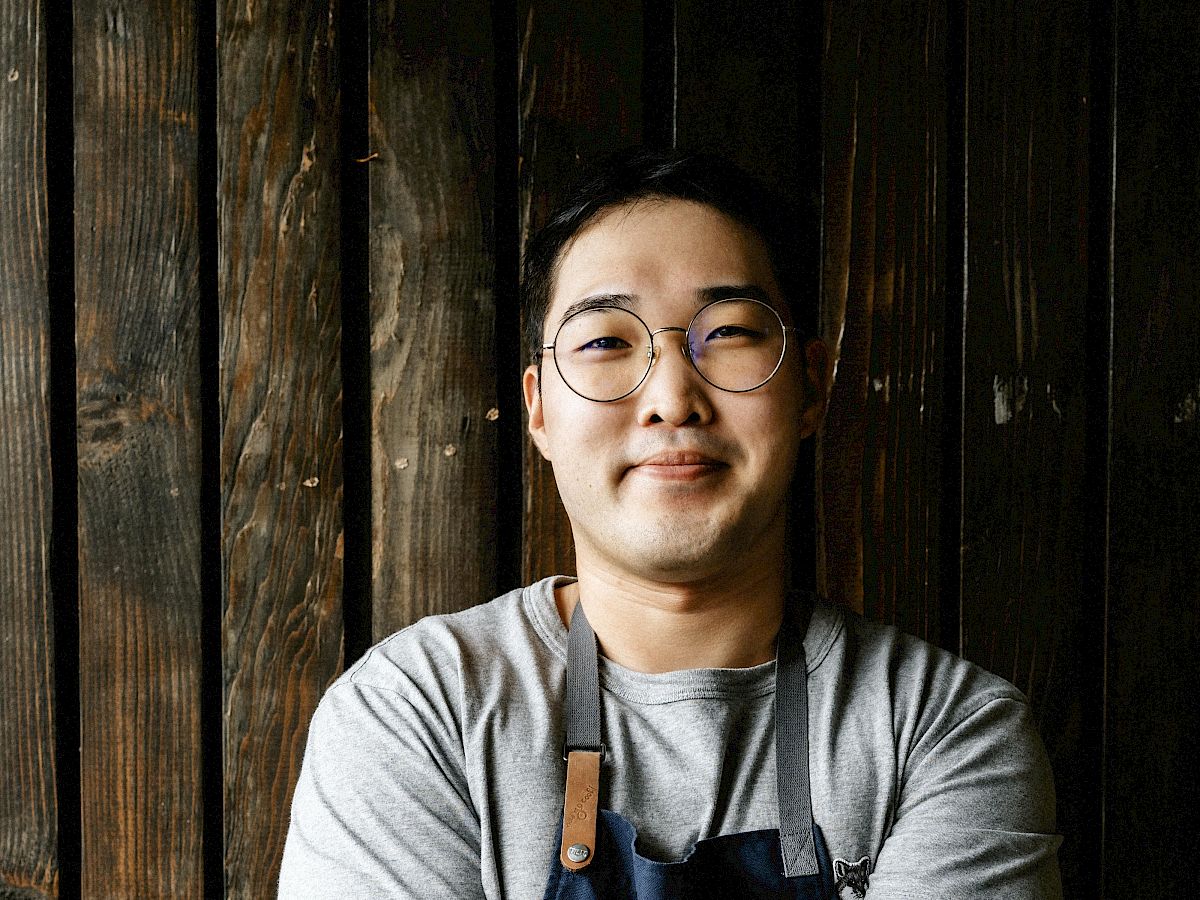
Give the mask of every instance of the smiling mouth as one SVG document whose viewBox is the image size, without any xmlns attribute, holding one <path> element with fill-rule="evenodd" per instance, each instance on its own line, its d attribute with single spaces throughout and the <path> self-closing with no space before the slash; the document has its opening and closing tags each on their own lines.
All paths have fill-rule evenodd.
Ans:
<svg viewBox="0 0 1200 900">
<path fill-rule="evenodd" d="M 666 481 L 695 481 L 728 469 L 728 463 L 696 453 L 680 452 L 658 454 L 631 467 L 626 472 Z"/>
</svg>

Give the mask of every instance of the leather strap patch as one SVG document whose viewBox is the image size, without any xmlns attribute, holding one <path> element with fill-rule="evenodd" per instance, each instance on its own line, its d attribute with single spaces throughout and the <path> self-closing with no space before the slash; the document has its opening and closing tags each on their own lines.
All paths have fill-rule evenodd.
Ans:
<svg viewBox="0 0 1200 900">
<path fill-rule="evenodd" d="M 599 794 L 601 753 L 596 751 L 571 751 L 568 755 L 564 814 L 560 860 L 563 866 L 574 872 L 580 871 L 591 863 L 595 855 Z"/>
</svg>

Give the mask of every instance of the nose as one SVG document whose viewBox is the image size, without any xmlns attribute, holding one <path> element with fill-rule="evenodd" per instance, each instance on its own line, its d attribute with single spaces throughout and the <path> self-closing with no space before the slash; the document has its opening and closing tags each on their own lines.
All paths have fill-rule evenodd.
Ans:
<svg viewBox="0 0 1200 900">
<path fill-rule="evenodd" d="M 639 425 L 650 425 L 662 423 L 678 426 L 690 424 L 701 425 L 712 421 L 713 411 L 705 384 L 686 355 L 686 328 L 668 327 L 651 332 L 654 358 L 649 372 L 637 395 Z M 664 338 L 664 333 L 678 332 L 678 338 L 673 334 Z"/>
</svg>

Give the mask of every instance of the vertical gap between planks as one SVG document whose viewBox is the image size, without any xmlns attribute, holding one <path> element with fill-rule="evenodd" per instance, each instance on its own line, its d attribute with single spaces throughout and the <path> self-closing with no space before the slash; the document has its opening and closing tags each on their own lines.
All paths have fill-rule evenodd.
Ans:
<svg viewBox="0 0 1200 900">
<path fill-rule="evenodd" d="M 46 181 L 48 220 L 48 272 L 50 371 L 50 443 L 52 498 L 52 529 L 49 576 L 53 606 L 54 711 L 58 889 L 60 897 L 80 896 L 82 857 L 79 688 L 78 486 L 77 475 L 74 231 L 73 19 L 71 5 L 47 2 L 43 6 L 46 24 Z"/>
<path fill-rule="evenodd" d="M 519 280 L 520 232 L 519 204 L 518 75 L 519 42 L 517 5 L 513 0 L 495 0 L 492 7 L 495 112 L 494 127 L 496 161 L 494 210 L 495 308 L 494 342 L 498 425 L 496 496 L 496 589 L 498 594 L 521 585 L 523 503 L 522 454 L 524 411 L 518 380 L 522 371 Z"/>
<path fill-rule="evenodd" d="M 969 242 L 967 196 L 967 158 L 969 83 L 969 27 L 970 4 L 947 3 L 946 80 L 947 197 L 945 334 L 941 357 L 943 367 L 941 532 L 939 540 L 942 547 L 939 576 L 940 620 L 938 643 L 961 655 L 964 649 L 962 564 L 963 546 L 962 502 L 964 493 L 963 465 L 966 329 L 969 303 L 968 262 Z"/>
<path fill-rule="evenodd" d="M 370 133 L 369 110 L 370 62 L 374 55 L 370 25 L 373 4 L 343 0 L 338 9 L 339 70 L 341 74 L 341 275 L 341 361 L 343 441 L 343 489 L 343 660 L 348 663 L 361 657 L 373 642 L 371 415 L 370 340 Z M 350 48 L 371 48 L 371 52 L 346 51 Z"/>
<path fill-rule="evenodd" d="M 201 687 L 200 696 L 203 845 L 203 891 L 205 897 L 224 897 L 224 822 L 223 621 L 221 510 L 220 309 L 218 266 L 217 28 L 215 5 L 199 4 L 196 9 L 196 55 L 198 126 L 197 202 L 199 281 L 199 378 L 201 473 L 200 495 Z"/>
<path fill-rule="evenodd" d="M 1084 521 L 1102 524 L 1102 540 L 1085 542 L 1083 565 L 1084 610 L 1080 632 L 1081 683 L 1095 687 L 1092 695 L 1083 699 L 1082 747 L 1094 748 L 1092 758 L 1085 760 L 1099 788 L 1091 794 L 1091 810 L 1081 810 L 1081 820 L 1097 822 L 1095 832 L 1080 842 L 1079 872 L 1095 872 L 1095 896 L 1105 897 L 1105 880 L 1107 706 L 1111 459 L 1112 455 L 1112 378 L 1114 327 L 1114 272 L 1118 50 L 1116 0 L 1097 0 L 1092 5 L 1091 30 L 1089 151 L 1088 284 L 1084 344 L 1085 423 L 1083 473 Z"/>
</svg>

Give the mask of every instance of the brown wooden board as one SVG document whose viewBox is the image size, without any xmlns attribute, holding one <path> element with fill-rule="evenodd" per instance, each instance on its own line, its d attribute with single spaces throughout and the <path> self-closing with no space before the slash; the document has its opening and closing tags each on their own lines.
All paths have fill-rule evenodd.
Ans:
<svg viewBox="0 0 1200 900">
<path fill-rule="evenodd" d="M 82 0 L 74 8 L 75 233 L 79 534 L 79 599 L 83 892 L 84 897 L 201 896 L 201 859 L 199 495 L 200 475 L 198 312 L 196 39 L 192 4 L 175 0 L 121 6 Z"/>
<path fill-rule="evenodd" d="M 220 314 L 221 504 L 225 599 L 223 628 L 225 880 L 228 897 L 273 897 L 292 795 L 303 753 L 308 723 L 319 697 L 342 667 L 342 492 L 339 240 L 340 141 L 338 4 L 334 0 L 276 1 L 257 4 L 222 4 L 217 13 L 218 59 L 217 120 Z"/>
<path fill-rule="evenodd" d="M 1182 896 L 1195 891 L 1194 861 L 1200 858 L 1200 780 L 1196 776 L 1194 744 L 1200 724 L 1200 515 L 1200 238 L 1200 168 L 1195 139 L 1200 132 L 1200 70 L 1196 66 L 1200 21 L 1190 2 L 1117 3 L 1116 175 L 1110 536 L 1105 813 L 1105 897 Z M 1105 522 L 1088 522 L 1089 539 L 1100 540 Z"/>
<path fill-rule="evenodd" d="M 49 370 L 49 299 L 47 283 L 46 118 L 46 38 L 41 4 L 0 0 L 0 199 L 0 420 L 0 664 L 0 824 L 0 897 L 29 890 L 29 896 L 57 896 L 58 883 L 54 707 L 52 601 L 49 566 L 51 526 Z"/>
<path fill-rule="evenodd" d="M 939 633 L 939 526 L 942 321 L 945 301 L 946 163 L 945 8 L 941 0 L 915 3 L 826 3 L 823 78 L 824 210 L 821 332 L 834 354 L 836 373 L 817 452 L 818 588 L 834 601 L 935 641 Z"/>
<path fill-rule="evenodd" d="M 627 0 L 604 4 L 524 1 L 517 4 L 521 40 L 517 75 L 519 86 L 519 192 L 521 245 L 546 219 L 554 202 L 578 170 L 581 159 L 642 141 L 643 18 L 640 4 Z M 528 440 L 524 441 L 524 511 L 523 576 L 527 582 L 554 573 L 574 573 L 575 564 L 570 525 L 557 494 L 551 469 Z M 519 373 L 501 374 L 502 390 L 512 381 L 514 391 Z"/>
<path fill-rule="evenodd" d="M 1084 704 L 1100 696 L 1087 693 L 1081 677 L 1080 617 L 1093 613 L 1081 591 L 1083 543 L 1089 539 L 1081 499 L 1084 445 L 1084 321 L 1088 295 L 1089 47 L 1084 30 L 1089 8 L 1080 0 L 1044 6 L 1007 0 L 970 7 L 967 112 L 968 257 L 964 367 L 961 644 L 962 655 L 1015 683 L 1031 701 L 1055 769 L 1059 803 L 1059 830 L 1067 838 L 1060 852 L 1067 897 L 1094 894 L 1093 874 L 1075 870 L 1078 839 L 1092 828 L 1079 807 L 1093 789 L 1100 773 L 1089 766 L 1080 730 Z"/>
<path fill-rule="evenodd" d="M 451 612 L 491 599 L 496 593 L 498 411 L 495 380 L 494 57 L 488 3 L 404 3 L 379 1 L 372 4 L 370 82 L 370 166 L 371 370 L 374 632 L 379 638 L 428 614 Z"/>
</svg>

